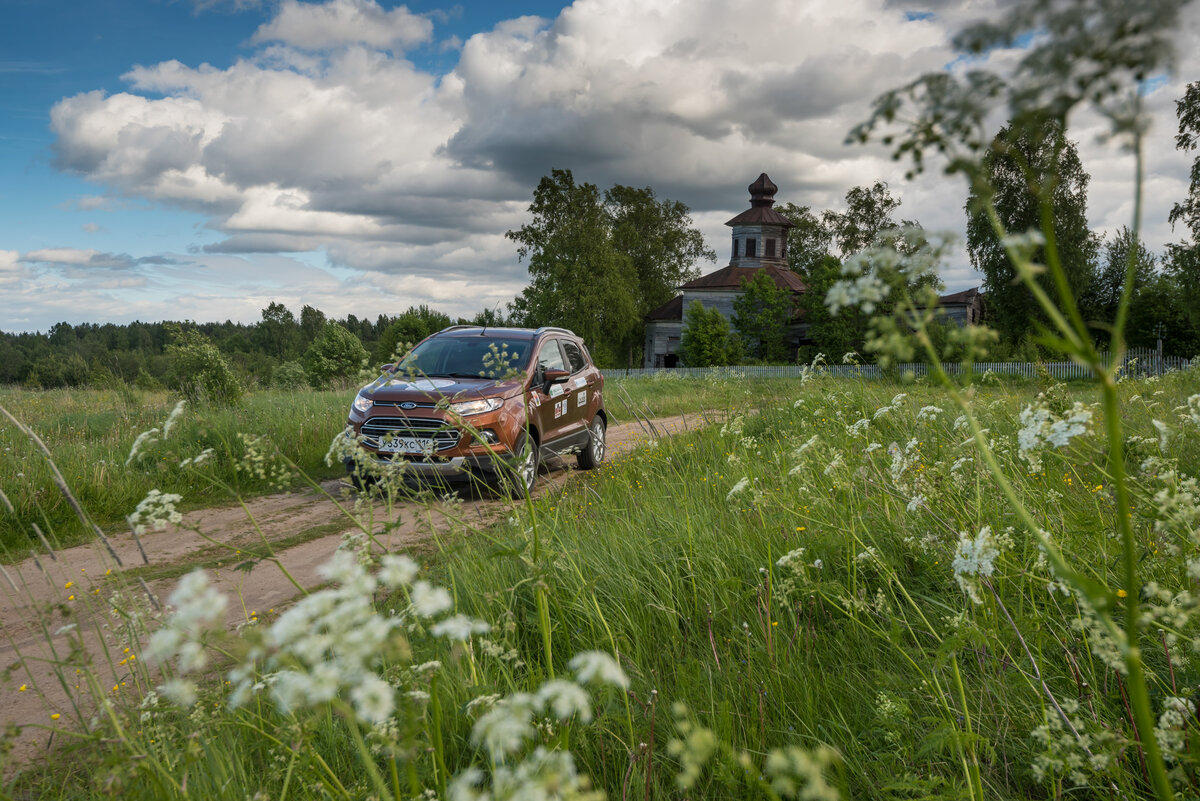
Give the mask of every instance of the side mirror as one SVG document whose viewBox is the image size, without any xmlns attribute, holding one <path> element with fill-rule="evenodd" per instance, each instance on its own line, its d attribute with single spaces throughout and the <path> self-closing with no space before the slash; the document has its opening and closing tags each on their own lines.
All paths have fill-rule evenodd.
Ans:
<svg viewBox="0 0 1200 801">
<path fill-rule="evenodd" d="M 570 374 L 567 370 L 555 368 L 547 368 L 542 373 L 542 390 L 545 394 L 549 394 L 550 387 L 554 384 L 565 383 Z"/>
<path fill-rule="evenodd" d="M 385 363 L 379 367 L 381 373 L 388 374 L 393 374 L 396 370 L 396 363 Z"/>
</svg>

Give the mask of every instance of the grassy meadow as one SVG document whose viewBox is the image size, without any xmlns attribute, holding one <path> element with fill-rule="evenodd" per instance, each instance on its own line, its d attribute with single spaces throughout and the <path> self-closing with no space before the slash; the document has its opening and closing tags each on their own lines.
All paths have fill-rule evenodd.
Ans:
<svg viewBox="0 0 1200 801">
<path fill-rule="evenodd" d="M 343 428 L 354 390 L 262 390 L 249 393 L 239 405 L 231 408 L 208 406 L 184 409 L 165 438 L 160 432 L 179 399 L 167 393 L 136 390 L 36 390 L 0 388 L 0 404 L 43 439 L 65 480 L 93 520 L 105 531 L 127 530 L 126 518 L 151 489 L 183 495 L 182 509 L 231 502 L 228 488 L 235 488 L 243 497 L 300 486 L 296 476 L 262 477 L 235 469 L 247 450 L 239 434 L 262 437 L 310 477 L 317 479 L 344 475 L 344 467 L 324 464 L 331 440 Z M 6 421 L 0 428 L 0 487 L 14 507 L 12 514 L 0 507 L 0 560 L 20 559 L 41 546 L 29 523 L 37 523 L 56 547 L 75 544 L 92 537 L 53 482 L 51 471 L 37 446 Z M 640 416 L 723 409 L 747 396 L 743 392 L 730 396 L 725 386 L 711 382 L 689 391 L 671 391 L 674 382 L 644 381 L 621 382 L 626 392 L 610 394 L 609 407 L 617 421 L 632 421 L 631 403 Z M 765 397 L 786 387 L 785 381 L 760 381 L 745 389 L 751 395 Z M 214 452 L 203 475 L 187 469 L 185 462 L 211 447 Z M 140 433 L 159 428 L 153 439 L 144 440 L 133 460 L 126 465 Z"/>
<path fill-rule="evenodd" d="M 500 526 L 450 532 L 421 566 L 372 551 L 368 539 L 329 570 L 330 586 L 233 634 L 206 617 L 216 598 L 195 578 L 171 600 L 178 613 L 128 667 L 130 692 L 97 691 L 103 715 L 80 711 L 59 760 L 9 769 L 6 791 L 27 798 L 622 798 L 1138 798 L 1150 795 L 1142 747 L 1134 730 L 1119 630 L 1106 626 L 1090 598 L 1108 598 L 1116 620 L 1127 596 L 1098 396 L 1090 385 L 984 384 L 968 389 L 970 410 L 1015 495 L 1093 595 L 1072 591 L 992 476 L 960 410 L 935 386 L 818 378 L 787 381 L 640 380 L 620 382 L 631 398 L 657 414 L 701 408 L 725 410 L 720 423 L 640 448 L 531 503 L 517 503 Z M 1195 604 L 1200 457 L 1200 374 L 1195 371 L 1118 385 L 1141 582 L 1142 651 L 1157 733 L 1175 788 L 1186 797 L 1200 793 L 1195 746 L 1198 631 Z M 317 464 L 333 431 L 346 398 L 312 392 L 291 398 L 292 414 L 278 414 L 279 395 L 254 397 L 226 423 L 181 419 L 178 454 L 233 439 L 247 424 L 308 455 L 297 464 Z M 33 420 L 61 461 L 73 441 L 84 453 L 109 454 L 108 472 L 117 475 L 137 431 L 162 422 L 169 398 L 103 411 L 95 395 L 92 408 L 44 410 Z M 198 468 L 140 467 L 160 482 L 125 487 L 130 509 L 147 486 L 206 486 L 202 473 L 221 470 L 219 461 Z M 118 606 L 134 649 L 146 638 L 129 592 Z M 38 415 L 40 393 L 7 397 L 5 404 Z M 62 670 L 90 670 L 77 653 L 63 658 Z M 20 505 L 20 514 L 44 514 L 45 497 Z M 96 468 L 70 467 L 87 483 Z"/>
</svg>

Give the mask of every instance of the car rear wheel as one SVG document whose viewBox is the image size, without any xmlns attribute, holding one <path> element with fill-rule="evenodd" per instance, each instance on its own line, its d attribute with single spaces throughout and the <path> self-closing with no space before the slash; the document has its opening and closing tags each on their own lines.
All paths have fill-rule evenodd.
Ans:
<svg viewBox="0 0 1200 801">
<path fill-rule="evenodd" d="M 532 493 L 536 481 L 539 462 L 539 448 L 536 440 L 527 434 L 522 433 L 514 449 L 515 456 L 508 469 L 503 476 L 506 488 L 511 497 L 515 499 L 521 499 Z"/>
<path fill-rule="evenodd" d="M 588 470 L 595 469 L 604 459 L 606 448 L 606 426 L 603 418 L 598 413 L 589 427 L 589 440 L 587 446 L 577 455 L 577 463 L 580 469 Z"/>
</svg>

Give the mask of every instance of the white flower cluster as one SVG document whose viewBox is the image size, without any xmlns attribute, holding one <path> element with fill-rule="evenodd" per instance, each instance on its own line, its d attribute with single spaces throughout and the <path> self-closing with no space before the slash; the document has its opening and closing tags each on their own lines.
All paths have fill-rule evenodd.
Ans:
<svg viewBox="0 0 1200 801">
<path fill-rule="evenodd" d="M 156 530 L 163 530 L 168 523 L 177 524 L 182 521 L 182 515 L 177 511 L 176 506 L 182 499 L 182 495 L 171 493 L 162 493 L 157 489 L 152 489 L 137 506 L 132 514 L 126 518 L 136 534 L 140 536 L 150 527 Z"/>
<path fill-rule="evenodd" d="M 1196 394 L 1191 396 L 1187 399 L 1186 404 L 1181 410 L 1181 419 L 1188 421 L 1193 425 L 1200 427 L 1200 394 Z"/>
<path fill-rule="evenodd" d="M 889 467 L 889 474 L 896 488 L 906 492 L 915 488 L 915 483 L 908 474 L 912 467 L 920 463 L 919 442 L 916 438 L 911 438 L 902 449 L 896 442 L 889 443 L 888 452 L 893 461 Z"/>
<path fill-rule="evenodd" d="M 1065 447 L 1073 438 L 1088 434 L 1094 415 L 1089 408 L 1078 402 L 1062 416 L 1055 415 L 1045 404 L 1044 396 L 1039 396 L 1038 402 L 1025 408 L 1020 414 L 1021 428 L 1018 432 L 1019 455 L 1034 471 L 1041 470 L 1040 450 L 1047 446 L 1058 448 Z"/>
<path fill-rule="evenodd" d="M 322 576 L 338 585 L 309 595 L 281 615 L 265 632 L 262 648 L 254 650 L 247 661 L 229 674 L 234 687 L 230 704 L 241 705 L 263 684 L 253 681 L 259 659 L 268 673 L 270 696 L 284 713 L 327 703 L 346 694 L 359 718 L 372 724 L 389 719 L 395 707 L 395 689 L 375 672 L 405 616 L 388 617 L 375 612 L 372 595 L 381 586 L 394 590 L 409 588 L 415 613 L 427 618 L 451 608 L 449 593 L 424 582 L 409 585 L 418 572 L 417 564 L 405 555 L 385 554 L 378 572 L 370 574 L 354 553 L 340 549 L 321 570 Z M 456 619 L 439 636 L 455 637 L 462 629 Z M 486 623 L 466 620 L 467 631 L 486 630 Z"/>
<path fill-rule="evenodd" d="M 873 415 L 873 419 L 878 419 L 901 408 L 907 396 L 906 392 L 895 395 L 889 404 L 877 409 Z"/>
<path fill-rule="evenodd" d="M 928 405 L 921 408 L 918 412 L 916 420 L 920 421 L 935 421 L 944 412 L 940 407 L 932 405 Z"/>
<path fill-rule="evenodd" d="M 289 482 L 288 468 L 279 457 L 268 439 L 264 436 L 251 436 L 239 432 L 238 436 L 244 446 L 244 454 L 236 465 L 238 472 L 267 482 L 272 488 L 283 489 Z"/>
<path fill-rule="evenodd" d="M 1155 737 L 1166 761 L 1175 763 L 1185 751 L 1185 730 L 1195 718 L 1195 707 L 1191 699 L 1172 696 L 1164 698 L 1163 709 L 1155 728 Z"/>
<path fill-rule="evenodd" d="M 541 745 L 513 764 L 514 760 L 538 733 L 537 717 L 548 714 L 560 722 L 576 719 L 584 723 L 592 721 L 591 696 L 583 685 L 606 685 L 626 690 L 630 681 L 615 659 L 605 652 L 591 651 L 578 654 L 569 663 L 576 680 L 553 679 L 546 682 L 534 693 L 517 693 L 507 697 L 485 696 L 472 702 L 469 706 L 488 707 L 472 727 L 472 741 L 486 750 L 492 764 L 490 793 L 485 784 L 487 775 L 477 767 L 468 768 L 453 779 L 448 791 L 450 801 L 490 801 L 494 799 L 568 799 L 598 801 L 603 795 L 589 792 L 587 779 L 579 775 L 569 750 L 548 750 Z"/>
<path fill-rule="evenodd" d="M 165 624 L 151 635 L 145 653 L 146 658 L 153 663 L 163 664 L 173 658 L 178 658 L 177 667 L 180 674 L 184 675 L 201 670 L 209 663 L 204 645 L 208 633 L 223 627 L 228 599 L 209 583 L 207 575 L 203 570 L 196 570 L 183 577 L 168 600 L 173 611 Z M 162 694 L 182 705 L 189 706 L 195 701 L 195 685 L 181 678 L 174 678 L 161 687 Z"/>
<path fill-rule="evenodd" d="M 993 539 L 990 526 L 983 526 L 973 539 L 965 532 L 961 532 L 956 555 L 952 563 L 956 580 L 963 591 L 977 604 L 982 603 L 982 599 L 979 593 L 979 577 L 990 577 L 994 573 L 995 561 L 1001 553 Z"/>
<path fill-rule="evenodd" d="M 865 438 L 867 436 L 866 432 L 870 424 L 870 420 L 864 417 L 859 419 L 853 424 L 845 426 L 846 433 L 850 436 L 855 437 L 861 437 Z"/>
</svg>

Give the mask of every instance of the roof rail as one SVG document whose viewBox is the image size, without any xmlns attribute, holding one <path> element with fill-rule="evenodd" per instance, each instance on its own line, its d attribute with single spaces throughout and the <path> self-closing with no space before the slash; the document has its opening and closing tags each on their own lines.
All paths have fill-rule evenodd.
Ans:
<svg viewBox="0 0 1200 801">
<path fill-rule="evenodd" d="M 540 335 L 547 332 L 553 332 L 564 333 L 575 337 L 575 333 L 566 328 L 551 326 L 543 326 L 535 330 L 535 335 Z"/>
<path fill-rule="evenodd" d="M 471 328 L 477 328 L 481 326 L 470 324 L 458 324 L 456 325 L 452 325 L 440 330 L 438 333 L 442 333 L 455 330 Z"/>
</svg>

